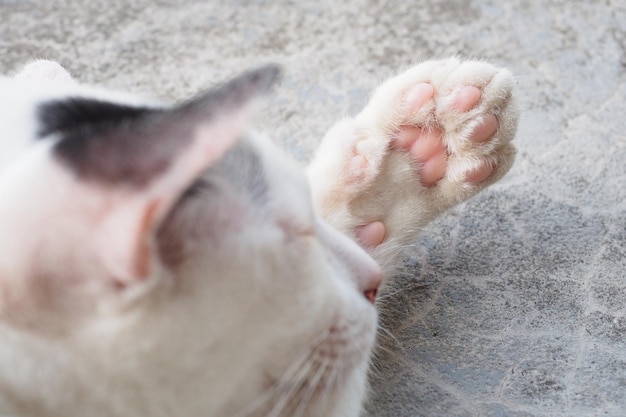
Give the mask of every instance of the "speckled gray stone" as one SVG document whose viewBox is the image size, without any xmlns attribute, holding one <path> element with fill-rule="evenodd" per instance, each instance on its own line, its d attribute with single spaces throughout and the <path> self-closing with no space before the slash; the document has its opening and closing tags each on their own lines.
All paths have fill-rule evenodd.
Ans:
<svg viewBox="0 0 626 417">
<path fill-rule="evenodd" d="M 248 67 L 271 61 L 282 63 L 287 74 L 259 124 L 301 160 L 306 161 L 326 128 L 341 115 L 355 113 L 365 102 L 375 83 L 420 59 L 457 55 L 483 58 L 512 69 L 518 77 L 517 94 L 523 110 L 517 142 L 520 155 L 510 174 L 500 183 L 433 223 L 410 251 L 396 287 L 381 300 L 387 310 L 383 333 L 367 415 L 375 417 L 462 416 L 523 417 L 626 416 L 626 3 L 622 0 L 584 1 L 556 0 L 433 0 L 429 2 L 354 0 L 332 2 L 324 0 L 291 1 L 109 0 L 0 0 L 0 72 L 13 71 L 18 63 L 41 56 L 59 61 L 83 81 L 166 99 L 178 100 Z"/>
</svg>

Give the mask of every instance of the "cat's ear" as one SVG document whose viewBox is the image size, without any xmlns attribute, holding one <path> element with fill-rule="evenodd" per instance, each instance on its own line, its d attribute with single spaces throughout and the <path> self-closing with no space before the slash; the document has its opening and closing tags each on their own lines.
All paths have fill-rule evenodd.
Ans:
<svg viewBox="0 0 626 417">
<path fill-rule="evenodd" d="M 31 62 L 25 65 L 20 71 L 15 74 L 14 78 L 21 80 L 44 80 L 60 82 L 73 82 L 73 79 L 69 72 L 58 63 L 53 61 L 40 59 Z"/>
<path fill-rule="evenodd" d="M 142 281 L 150 276 L 157 261 L 156 232 L 162 221 L 180 197 L 210 165 L 220 159 L 245 131 L 257 97 L 268 91 L 278 78 L 279 70 L 273 65 L 247 73 L 192 100 L 170 109 L 139 108 L 83 99 L 53 103 L 40 109 L 41 136 L 57 135 L 62 137 L 53 149 L 53 156 L 82 182 L 106 197 L 107 202 L 101 210 L 91 236 L 97 254 L 108 272 L 119 284 L 126 285 Z"/>
</svg>

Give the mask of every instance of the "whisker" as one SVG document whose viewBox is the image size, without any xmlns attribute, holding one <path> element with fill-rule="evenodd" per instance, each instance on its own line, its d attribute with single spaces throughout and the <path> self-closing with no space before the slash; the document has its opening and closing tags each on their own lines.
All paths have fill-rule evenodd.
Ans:
<svg viewBox="0 0 626 417">
<path fill-rule="evenodd" d="M 283 375 L 279 378 L 277 383 L 263 392 L 255 399 L 245 407 L 242 411 L 237 414 L 238 417 L 247 417 L 259 409 L 269 400 L 275 396 L 281 391 L 284 391 L 289 382 L 293 380 L 297 380 L 295 376 L 303 372 L 302 370 L 310 359 L 310 355 L 319 344 L 327 337 L 329 332 L 325 331 L 320 334 L 301 350 L 289 365 Z"/>
<path fill-rule="evenodd" d="M 300 400 L 300 403 L 297 408 L 292 417 L 300 417 L 306 409 L 310 402 L 312 397 L 328 367 L 330 361 L 328 358 L 324 358 L 322 365 L 318 369 L 313 378 L 309 380 L 309 383 L 306 390 L 304 394 Z"/>
<path fill-rule="evenodd" d="M 306 349 L 306 362 L 292 375 L 284 374 L 279 381 L 278 386 L 282 391 L 287 384 L 287 389 L 285 393 L 281 393 L 279 398 L 267 417 L 278 417 L 281 412 L 292 398 L 294 394 L 303 386 L 303 376 L 308 375 L 313 364 L 311 360 L 311 356 L 315 351 L 314 349 L 329 335 L 329 329 L 323 332 L 310 343 Z"/>
<path fill-rule="evenodd" d="M 327 383 L 322 394 L 320 403 L 324 405 L 327 401 L 329 395 L 335 386 L 338 373 L 338 369 L 341 366 L 334 360 L 330 373 L 328 377 Z"/>
<path fill-rule="evenodd" d="M 324 405 L 328 404 L 329 398 L 333 392 L 339 385 L 339 379 L 342 374 L 343 367 L 341 363 L 337 361 L 333 361 L 330 369 L 330 373 L 328 377 L 322 393 L 320 396 L 319 404 Z"/>
<path fill-rule="evenodd" d="M 274 385 L 262 393 L 245 408 L 238 416 L 244 417 L 248 416 L 261 407 L 279 391 L 283 388 L 281 383 Z M 285 375 L 289 375 L 290 378 L 292 374 L 296 374 L 298 370 L 308 359 L 309 352 L 306 350 L 297 356 L 287 369 L 281 380 L 283 379 Z"/>
<path fill-rule="evenodd" d="M 280 396 L 274 406 L 270 412 L 266 417 L 279 417 L 280 414 L 287 405 L 292 398 L 294 394 L 300 390 L 304 382 L 303 380 L 296 380 L 297 382 L 292 383 L 287 389 L 285 393 Z M 299 374 L 303 373 L 307 374 L 310 370 L 312 363 L 311 361 L 307 361 L 303 367 L 300 370 Z"/>
<path fill-rule="evenodd" d="M 379 296 L 377 297 L 376 301 L 378 302 L 394 296 L 406 290 L 402 289 L 401 289 L 391 292 L 384 292 Z"/>
<path fill-rule="evenodd" d="M 379 331 L 385 334 L 385 337 L 394 341 L 395 345 L 401 350 L 403 354 L 406 354 L 405 348 L 403 347 L 402 343 L 398 340 L 394 334 L 381 325 L 379 325 L 378 328 Z M 377 343 L 376 348 L 380 347 L 383 348 L 380 343 Z"/>
</svg>

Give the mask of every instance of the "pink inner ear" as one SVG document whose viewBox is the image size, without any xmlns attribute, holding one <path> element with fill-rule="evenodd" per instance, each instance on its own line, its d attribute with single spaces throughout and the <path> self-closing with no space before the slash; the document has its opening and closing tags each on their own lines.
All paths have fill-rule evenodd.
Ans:
<svg viewBox="0 0 626 417">
<path fill-rule="evenodd" d="M 37 60 L 26 65 L 20 72 L 15 75 L 14 79 L 31 80 L 45 80 L 65 82 L 72 82 L 74 81 L 68 71 L 64 69 L 61 65 L 53 61 L 45 60 Z"/>
<path fill-rule="evenodd" d="M 159 201 L 153 201 L 147 206 L 143 215 L 136 240 L 137 248 L 135 249 L 136 253 L 135 266 L 135 275 L 138 279 L 143 280 L 147 279 L 150 273 L 151 258 L 154 254 L 151 252 L 155 249 L 152 246 L 152 236 L 154 232 L 156 217 L 160 203 Z"/>
</svg>

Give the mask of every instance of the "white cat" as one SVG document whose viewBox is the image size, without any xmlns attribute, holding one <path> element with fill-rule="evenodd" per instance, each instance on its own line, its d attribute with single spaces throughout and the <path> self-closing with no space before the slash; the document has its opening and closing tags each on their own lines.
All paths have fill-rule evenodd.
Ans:
<svg viewBox="0 0 626 417">
<path fill-rule="evenodd" d="M 357 417 L 366 393 L 366 374 L 376 333 L 377 314 L 373 304 L 382 278 L 389 279 L 403 249 L 431 219 L 502 177 L 512 165 L 517 114 L 511 93 L 513 80 L 509 72 L 484 63 L 449 60 L 424 62 L 382 85 L 362 113 L 331 128 L 306 173 L 263 136 L 250 132 L 247 126 L 258 100 L 277 80 L 279 71 L 271 66 L 252 71 L 180 105 L 164 106 L 79 85 L 56 63 L 38 60 L 13 78 L 0 78 L 0 387 L 0 415 L 42 417 L 102 416 L 233 417 Z"/>
</svg>

